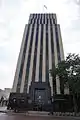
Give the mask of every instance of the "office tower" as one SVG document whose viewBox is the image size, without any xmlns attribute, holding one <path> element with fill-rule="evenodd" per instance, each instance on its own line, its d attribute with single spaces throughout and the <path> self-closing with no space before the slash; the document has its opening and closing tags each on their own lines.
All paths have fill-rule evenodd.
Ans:
<svg viewBox="0 0 80 120">
<path fill-rule="evenodd" d="M 29 20 L 28 23 L 25 27 L 23 38 L 19 55 L 16 71 L 13 85 L 12 92 L 17 93 L 26 93 L 31 95 L 32 99 L 35 99 L 35 101 L 38 101 L 38 98 L 44 101 L 43 99 L 46 99 L 48 102 L 48 98 L 54 94 L 59 94 L 61 93 L 60 88 L 60 81 L 58 77 L 57 76 L 55 81 L 53 81 L 51 75 L 49 74 L 49 70 L 56 66 L 58 62 L 64 59 L 63 47 L 62 42 L 61 35 L 60 26 L 57 22 L 56 14 L 30 14 Z"/>
</svg>

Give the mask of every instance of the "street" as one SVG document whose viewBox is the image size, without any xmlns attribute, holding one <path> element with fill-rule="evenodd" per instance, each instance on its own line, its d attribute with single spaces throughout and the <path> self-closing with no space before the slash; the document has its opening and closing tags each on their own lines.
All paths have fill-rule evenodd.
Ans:
<svg viewBox="0 0 80 120">
<path fill-rule="evenodd" d="M 47 116 L 32 116 L 26 115 L 28 116 L 24 115 L 9 115 L 4 113 L 0 113 L 0 120 L 80 120 L 80 118 L 66 117 L 61 117 Z"/>
</svg>

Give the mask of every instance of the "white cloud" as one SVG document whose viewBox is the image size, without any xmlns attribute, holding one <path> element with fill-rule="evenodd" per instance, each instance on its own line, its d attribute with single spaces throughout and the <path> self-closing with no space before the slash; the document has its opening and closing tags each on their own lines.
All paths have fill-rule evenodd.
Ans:
<svg viewBox="0 0 80 120">
<path fill-rule="evenodd" d="M 61 26 L 62 39 L 63 41 L 64 51 L 65 55 L 70 52 L 75 53 L 80 53 L 80 48 L 79 50 L 80 42 L 79 40 L 80 36 L 80 13 L 79 15 L 80 7 L 80 0 L 41 0 L 0 0 L 0 88 L 9 87 L 11 87 L 13 82 L 16 66 L 19 52 L 23 34 L 24 28 L 26 23 L 28 23 L 28 18 L 30 13 L 48 12 L 56 13 L 58 18 L 58 22 Z M 48 9 L 44 9 L 44 4 L 46 5 Z"/>
</svg>

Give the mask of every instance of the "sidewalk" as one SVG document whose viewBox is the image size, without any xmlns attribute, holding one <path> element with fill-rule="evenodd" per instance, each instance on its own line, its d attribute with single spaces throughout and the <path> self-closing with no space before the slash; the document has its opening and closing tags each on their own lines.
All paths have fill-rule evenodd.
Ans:
<svg viewBox="0 0 80 120">
<path fill-rule="evenodd" d="M 49 114 L 49 112 L 41 111 L 43 112 L 39 111 L 30 111 L 26 112 L 28 111 L 22 112 L 20 112 L 16 113 L 10 110 L 7 110 L 7 107 L 1 107 L 0 105 L 0 113 L 5 113 L 9 115 L 20 115 L 33 116 L 39 116 L 52 117 L 61 117 L 66 118 L 64 117 L 72 118 L 76 118 L 80 119 L 80 114 L 76 116 L 75 117 L 73 113 L 66 112 L 66 115 L 65 113 L 57 112 L 53 112 L 53 115 Z"/>
<path fill-rule="evenodd" d="M 49 117 L 54 118 L 59 118 L 62 119 L 60 118 L 65 119 L 69 118 L 70 120 L 70 118 L 73 119 L 80 120 L 80 116 L 74 116 L 70 115 L 72 116 L 66 115 L 59 115 L 59 113 L 57 114 L 52 115 L 50 114 L 49 116 L 48 112 L 44 112 L 36 111 L 30 111 L 26 112 L 27 111 L 23 112 L 19 112 L 17 113 L 11 112 L 7 112 L 8 115 L 13 115 L 24 116 L 28 117 L 26 116 L 31 116 L 36 117 L 34 116 L 39 117 L 46 117 L 51 118 Z"/>
</svg>

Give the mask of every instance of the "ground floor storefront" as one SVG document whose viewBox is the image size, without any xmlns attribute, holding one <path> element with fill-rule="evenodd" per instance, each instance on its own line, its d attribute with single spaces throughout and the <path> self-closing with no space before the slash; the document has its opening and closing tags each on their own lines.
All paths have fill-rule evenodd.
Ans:
<svg viewBox="0 0 80 120">
<path fill-rule="evenodd" d="M 44 82 L 45 83 L 39 82 L 34 82 L 32 83 L 31 84 L 31 85 L 29 89 L 29 93 L 28 94 L 26 93 L 11 93 L 9 98 L 8 109 L 12 109 L 25 110 L 42 111 L 57 112 L 74 112 L 73 96 L 69 94 L 70 95 L 59 94 L 51 95 L 51 89 L 49 84 Z M 78 107 L 78 111 L 80 111 L 80 95 L 78 95 L 78 98 L 75 94 L 76 100 L 76 102 Z"/>
<path fill-rule="evenodd" d="M 55 95 L 50 98 L 48 103 L 39 102 L 34 100 L 31 100 L 30 96 L 28 94 L 20 93 L 11 93 L 10 96 L 8 106 L 8 108 L 12 109 L 16 108 L 22 110 L 20 109 L 24 110 L 28 110 L 39 111 L 46 111 L 61 112 L 73 112 L 73 100 L 71 95 Z M 53 102 L 52 100 L 53 98 Z"/>
</svg>

